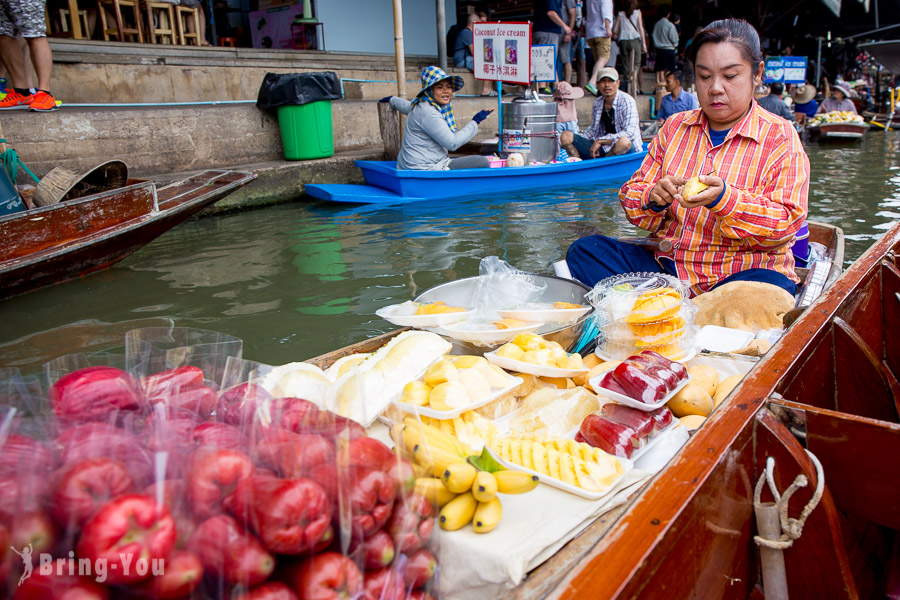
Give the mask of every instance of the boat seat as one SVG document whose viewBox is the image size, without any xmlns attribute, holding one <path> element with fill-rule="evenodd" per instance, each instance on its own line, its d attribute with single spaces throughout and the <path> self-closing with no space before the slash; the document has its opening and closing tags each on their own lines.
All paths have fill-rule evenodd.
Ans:
<svg viewBox="0 0 900 600">
<path fill-rule="evenodd" d="M 138 4 L 138 0 L 98 0 L 97 4 L 100 17 L 104 41 L 109 41 L 114 35 L 116 40 L 123 42 L 128 41 L 135 41 L 142 44 L 144 40 L 141 20 L 141 13 Z M 106 15 L 108 10 L 114 15 L 115 23 L 109 24 Z M 130 17 L 129 21 L 124 20 L 126 15 Z M 123 12 L 123 8 L 128 10 Z"/>
</svg>

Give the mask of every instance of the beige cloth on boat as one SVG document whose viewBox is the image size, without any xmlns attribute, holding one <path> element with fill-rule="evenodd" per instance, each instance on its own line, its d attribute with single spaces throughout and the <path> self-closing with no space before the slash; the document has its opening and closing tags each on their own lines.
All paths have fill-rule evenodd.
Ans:
<svg viewBox="0 0 900 600">
<path fill-rule="evenodd" d="M 748 281 L 736 281 L 721 286 L 707 293 L 694 297 L 693 302 L 699 309 L 695 317 L 696 326 L 714 325 L 752 331 L 764 330 L 783 327 L 783 316 L 795 306 L 795 298 L 783 288 L 767 283 Z"/>
</svg>

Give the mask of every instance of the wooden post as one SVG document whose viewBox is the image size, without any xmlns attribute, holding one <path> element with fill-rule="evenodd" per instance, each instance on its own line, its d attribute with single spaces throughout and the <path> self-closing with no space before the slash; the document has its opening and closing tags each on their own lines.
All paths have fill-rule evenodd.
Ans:
<svg viewBox="0 0 900 600">
<path fill-rule="evenodd" d="M 402 15 L 402 0 L 393 0 L 394 31 L 395 47 L 395 57 L 397 81 L 397 96 L 404 98 L 406 97 L 405 86 L 405 62 Z"/>
<path fill-rule="evenodd" d="M 0 143 L 0 153 L 5 153 L 8 147 L 5 138 L 4 133 L 3 135 L 2 123 L 0 123 L 0 140 L 5 140 L 1 142 Z"/>
<path fill-rule="evenodd" d="M 440 68 L 446 71 L 448 67 L 448 62 L 446 40 L 446 21 L 444 0 L 435 0 L 436 8 L 436 17 L 438 60 Z"/>
<path fill-rule="evenodd" d="M 392 161 L 396 160 L 400 149 L 401 142 L 399 113 L 391 108 L 389 103 L 382 103 L 377 103 L 380 132 L 384 145 L 385 160 Z"/>
</svg>

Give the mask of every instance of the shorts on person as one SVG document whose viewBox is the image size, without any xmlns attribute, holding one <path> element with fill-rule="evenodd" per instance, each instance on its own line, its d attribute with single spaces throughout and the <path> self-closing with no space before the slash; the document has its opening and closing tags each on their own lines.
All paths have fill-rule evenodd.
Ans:
<svg viewBox="0 0 900 600">
<path fill-rule="evenodd" d="M 40 0 L 0 0 L 0 35 L 15 37 L 33 38 L 46 37 L 45 3 Z"/>
<path fill-rule="evenodd" d="M 656 55 L 655 72 L 661 72 L 676 71 L 676 55 L 674 49 L 666 48 L 656 48 Z"/>
<path fill-rule="evenodd" d="M 601 57 L 609 58 L 611 50 L 611 39 L 608 37 L 595 37 L 587 40 L 592 54 L 595 60 L 597 60 Z"/>
<path fill-rule="evenodd" d="M 562 37 L 562 34 L 540 31 L 535 31 L 533 34 L 533 45 L 555 45 L 557 57 L 560 57 L 560 46 Z"/>
<path fill-rule="evenodd" d="M 570 120 L 572 121 L 558 122 L 556 124 L 556 129 L 558 135 L 565 131 L 570 131 L 577 134 L 579 130 L 577 120 Z"/>
</svg>

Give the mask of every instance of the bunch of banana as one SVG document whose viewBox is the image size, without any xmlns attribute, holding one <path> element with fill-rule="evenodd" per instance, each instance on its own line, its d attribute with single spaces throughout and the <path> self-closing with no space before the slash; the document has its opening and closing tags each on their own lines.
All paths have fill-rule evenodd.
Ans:
<svg viewBox="0 0 900 600">
<path fill-rule="evenodd" d="M 405 457 L 411 460 L 417 475 L 429 475 L 442 473 L 447 465 L 459 462 L 464 462 L 473 452 L 456 438 L 436 427 L 421 422 L 413 418 L 409 417 L 403 420 L 403 424 L 394 426 L 391 435 Z"/>
<path fill-rule="evenodd" d="M 507 436 L 492 442 L 491 448 L 500 458 L 569 484 L 589 491 L 600 492 L 607 490 L 624 471 L 624 467 L 618 459 L 592 446 L 569 439 L 555 439 L 540 441 L 526 434 L 519 436 Z"/>
<path fill-rule="evenodd" d="M 426 498 L 434 498 L 438 506 L 442 506 L 439 516 L 439 524 L 444 530 L 453 531 L 461 528 L 471 522 L 475 533 L 486 533 L 492 531 L 498 524 L 502 516 L 502 506 L 497 494 L 521 494 L 532 490 L 538 485 L 538 477 L 524 472 L 504 470 L 493 472 L 477 469 L 469 462 L 459 462 L 447 466 L 439 478 L 432 481 L 417 480 L 416 487 L 427 491 Z"/>
</svg>

